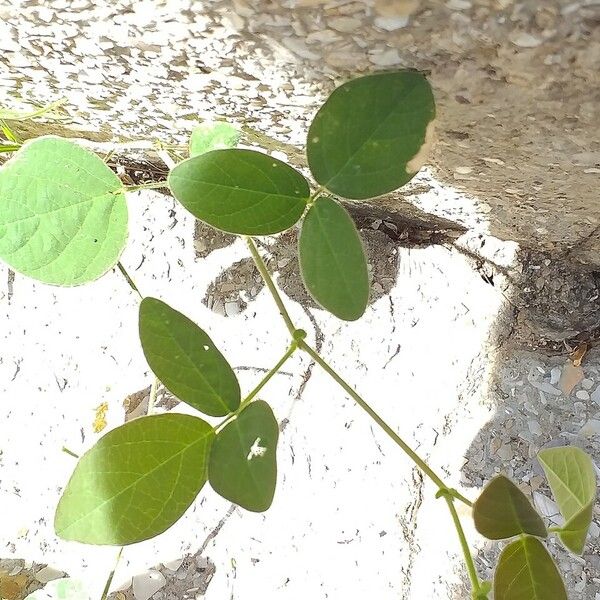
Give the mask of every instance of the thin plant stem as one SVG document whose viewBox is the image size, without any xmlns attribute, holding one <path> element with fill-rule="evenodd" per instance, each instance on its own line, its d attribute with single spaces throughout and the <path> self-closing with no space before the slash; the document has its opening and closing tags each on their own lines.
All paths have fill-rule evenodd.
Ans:
<svg viewBox="0 0 600 600">
<path fill-rule="evenodd" d="M 296 329 L 293 323 L 270 274 L 251 237 L 246 237 L 246 242 L 250 250 L 253 259 L 275 302 L 289 332 L 293 335 Z"/>
<path fill-rule="evenodd" d="M 141 190 L 151 189 L 155 189 L 168 188 L 167 181 L 162 181 L 160 182 L 149 182 L 142 184 L 135 185 L 129 186 L 123 186 L 123 190 L 126 192 L 133 192 Z"/>
<path fill-rule="evenodd" d="M 348 393 L 351 397 L 379 426 L 411 459 L 441 490 L 449 490 L 444 482 L 414 450 L 390 427 L 368 403 L 333 369 L 315 350 L 303 341 L 299 341 L 299 348 L 304 351 Z M 472 504 L 465 498 L 461 496 L 461 500 L 470 506 Z M 452 491 L 452 495 L 458 492 Z"/>
<path fill-rule="evenodd" d="M 294 344 L 309 355 L 374 421 L 438 487 L 438 497 L 443 496 L 449 508 L 462 548 L 466 565 L 474 592 L 478 593 L 481 589 L 479 580 L 463 529 L 454 504 L 454 499 L 459 500 L 471 508 L 473 504 L 455 489 L 449 488 L 437 474 L 380 416 L 320 355 L 320 354 L 304 341 L 304 332 L 295 328 L 267 268 L 251 238 L 247 237 L 246 240 L 255 263 L 276 304 L 288 330 L 292 336 L 292 346 L 288 352 L 295 350 Z M 314 199 L 323 191 L 319 189 L 310 197 Z"/>
<path fill-rule="evenodd" d="M 160 383 L 158 377 L 154 377 L 154 379 L 151 385 L 148 403 L 147 414 L 148 415 L 154 414 L 153 413 L 155 406 L 157 395 L 158 387 Z"/>
<path fill-rule="evenodd" d="M 67 98 L 62 98 L 58 100 L 30 113 L 20 113 L 15 111 L 5 110 L 0 110 L 0 119 L 3 119 L 15 121 L 23 121 L 33 119 L 41 116 L 61 106 L 67 102 Z"/>
<path fill-rule="evenodd" d="M 135 283 L 124 267 L 120 261 L 116 263 L 118 268 L 133 291 L 137 293 L 141 300 L 143 300 L 143 296 L 137 287 Z"/>
<path fill-rule="evenodd" d="M 244 409 L 258 394 L 270 380 L 281 368 L 285 363 L 294 353 L 298 348 L 298 343 L 294 340 L 288 349 L 272 369 L 271 368 L 250 393 L 246 396 L 237 409 L 215 428 L 215 431 L 221 430 L 224 426 L 240 414 Z"/>
<path fill-rule="evenodd" d="M 447 504 L 453 520 L 459 539 L 465 562 L 473 590 L 477 594 L 480 590 L 480 581 L 476 569 L 464 531 L 454 504 L 454 498 L 448 494 L 444 494 L 444 498 Z"/>
<path fill-rule="evenodd" d="M 108 596 L 113 579 L 124 549 L 125 548 L 121 547 L 118 552 L 113 569 L 109 575 L 107 580 L 100 600 L 106 600 Z"/>
<path fill-rule="evenodd" d="M 308 206 L 311 206 L 322 193 L 326 191 L 326 188 L 321 185 L 317 187 L 317 188 L 311 195 L 308 201 Z"/>
<path fill-rule="evenodd" d="M 74 458 L 79 459 L 79 455 L 74 452 L 65 446 L 63 446 L 62 449 L 63 452 L 73 457 Z"/>
</svg>

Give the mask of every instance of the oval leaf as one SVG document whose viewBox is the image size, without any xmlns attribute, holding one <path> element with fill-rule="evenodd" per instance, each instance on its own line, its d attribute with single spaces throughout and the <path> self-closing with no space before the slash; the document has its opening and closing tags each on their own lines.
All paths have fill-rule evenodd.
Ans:
<svg viewBox="0 0 600 600">
<path fill-rule="evenodd" d="M 38 138 L 25 144 L 0 170 L 0 195 L 2 206 L 0 213 L 0 257 L 16 271 L 45 283 L 67 286 L 79 285 L 97 279 L 115 265 L 125 245 L 127 234 L 127 208 L 122 182 L 98 156 L 67 140 L 52 136 Z"/>
<path fill-rule="evenodd" d="M 207 334 L 192 321 L 184 315 L 158 299 L 147 297 L 141 303 L 139 313 L 139 335 L 144 354 L 151 369 L 166 388 L 182 401 L 210 416 L 224 416 L 237 409 L 240 403 L 240 390 L 238 381 L 231 367 Z"/>
<path fill-rule="evenodd" d="M 435 116 L 435 104 L 431 87 L 423 75 L 415 71 L 401 71 L 370 75 L 350 81 L 336 89 L 317 113 L 309 129 L 307 144 L 307 157 L 311 172 L 319 183 L 332 192 L 340 196 L 353 199 L 366 199 L 387 193 L 407 183 L 418 171 L 425 159 L 433 137 L 433 120 Z"/>
<path fill-rule="evenodd" d="M 197 218 L 216 228 L 229 233 L 249 235 L 268 235 L 283 231 L 293 226 L 303 214 L 310 192 L 307 181 L 299 172 L 286 164 L 265 154 L 253 150 L 227 149 L 212 151 L 189 159 L 177 165 L 171 172 L 168 179 L 169 186 L 177 200 Z"/>
<path fill-rule="evenodd" d="M 240 415 L 217 434 L 211 452 L 209 464 L 209 481 L 214 490 L 225 498 L 250 511 L 261 512 L 267 510 L 271 505 L 275 491 L 277 475 L 276 452 L 279 431 L 277 422 L 269 405 L 263 401 L 255 401 L 242 411 Z"/>
<path fill-rule="evenodd" d="M 538 456 L 560 510 L 566 522 L 559 532 L 559 536 L 564 545 L 575 554 L 582 554 L 587 534 L 592 518 L 593 505 L 596 494 L 596 477 L 594 468 L 591 458 L 582 450 L 576 447 L 558 447 L 543 450 L 539 452 Z"/>
<path fill-rule="evenodd" d="M 180 414 L 162 414 L 133 420 L 103 436 L 79 461 L 58 505 L 55 517 L 55 528 L 57 535 L 64 539 L 93 544 L 126 545 L 150 538 L 163 532 L 182 516 L 206 482 L 208 455 L 214 435 L 213 428 L 199 418 Z"/>
<path fill-rule="evenodd" d="M 490 481 L 474 504 L 473 509 L 473 516 L 476 529 L 486 538 L 494 540 L 509 538 L 523 533 L 541 537 L 547 537 L 547 531 L 543 520 L 520 489 L 507 477 L 500 475 Z"/>
<path fill-rule="evenodd" d="M 200 125 L 193 130 L 190 137 L 189 148 L 189 153 L 190 157 L 196 156 L 217 149 L 234 148 L 238 143 L 241 136 L 241 132 L 229 123 L 223 122 L 208 122 Z"/>
<path fill-rule="evenodd" d="M 313 298 L 324 308 L 339 318 L 350 321 L 355 320 L 362 316 L 368 303 L 369 293 L 369 280 L 367 264 L 361 240 L 353 221 L 347 212 L 340 204 L 329 198 L 324 197 L 317 200 L 307 213 L 303 223 L 299 241 L 299 258 L 302 277 L 307 288 Z"/>
<path fill-rule="evenodd" d="M 567 600 L 567 595 L 563 581 L 552 558 L 542 543 L 536 538 L 526 536 L 513 542 L 504 549 L 500 556 L 494 579 L 494 600 Z"/>
</svg>

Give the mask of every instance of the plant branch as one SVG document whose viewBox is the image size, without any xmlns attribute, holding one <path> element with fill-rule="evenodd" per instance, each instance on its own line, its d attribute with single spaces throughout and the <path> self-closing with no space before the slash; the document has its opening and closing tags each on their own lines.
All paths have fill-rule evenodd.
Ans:
<svg viewBox="0 0 600 600">
<path fill-rule="evenodd" d="M 126 270 L 120 261 L 117 262 L 117 266 L 120 271 L 133 291 L 137 293 L 142 301 L 144 298 L 143 296 L 137 287 L 135 283 Z"/>
<path fill-rule="evenodd" d="M 352 398 L 385 432 L 440 489 L 447 490 L 447 486 L 443 481 L 429 466 L 378 414 L 338 373 L 311 347 L 303 341 L 299 341 L 299 347 L 304 351 L 345 390 Z M 470 505 L 469 500 L 463 499 L 466 503 Z"/>
<path fill-rule="evenodd" d="M 4 119 L 14 121 L 25 121 L 39 117 L 61 106 L 67 102 L 67 98 L 62 98 L 35 111 L 27 113 L 26 112 L 20 113 L 16 111 L 6 110 L 0 110 L 0 119 Z"/>
<path fill-rule="evenodd" d="M 454 525 L 458 535 L 465 562 L 475 597 L 481 591 L 479 579 L 464 531 L 454 504 L 454 498 L 449 494 L 445 492 L 444 497 L 447 504 L 453 520 Z"/>
<path fill-rule="evenodd" d="M 142 184 L 135 185 L 129 186 L 123 186 L 123 191 L 128 192 L 133 192 L 141 190 L 151 189 L 155 189 L 168 188 L 167 181 L 162 181 L 160 182 L 149 182 Z"/>
<path fill-rule="evenodd" d="M 153 414 L 155 406 L 157 395 L 158 388 L 160 384 L 159 378 L 155 376 L 151 385 L 149 396 L 147 412 L 146 414 L 149 415 Z"/>
<path fill-rule="evenodd" d="M 122 546 L 118 552 L 115 562 L 114 566 L 107 580 L 100 600 L 107 600 L 108 596 L 112 582 L 124 548 Z"/>
<path fill-rule="evenodd" d="M 290 346 L 273 368 L 269 370 L 266 374 L 249 394 L 244 399 L 236 410 L 225 418 L 215 429 L 215 431 L 220 430 L 234 418 L 238 416 L 243 410 L 257 395 L 270 380 L 281 368 L 285 363 L 294 353 L 298 348 L 298 343 L 294 340 Z"/>
<path fill-rule="evenodd" d="M 246 242 L 250 250 L 252 257 L 276 304 L 288 330 L 293 335 L 296 329 L 290 317 L 272 278 L 267 268 L 265 263 L 260 255 L 256 246 L 251 237 L 246 237 Z"/>
</svg>

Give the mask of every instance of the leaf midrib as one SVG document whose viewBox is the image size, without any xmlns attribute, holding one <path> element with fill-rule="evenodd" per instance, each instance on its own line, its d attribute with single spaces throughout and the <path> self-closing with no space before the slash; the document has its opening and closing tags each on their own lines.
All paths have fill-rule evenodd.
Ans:
<svg viewBox="0 0 600 600">
<path fill-rule="evenodd" d="M 88 518 L 107 504 L 113 501 L 128 491 L 133 487 L 138 485 L 142 480 L 150 476 L 155 472 L 169 463 L 201 442 L 204 443 L 207 437 L 208 439 L 213 432 L 212 428 L 203 433 L 196 440 L 189 444 L 179 451 L 172 455 L 166 460 L 153 467 L 151 470 L 141 474 L 140 477 L 112 496 L 106 499 L 91 510 L 70 523 L 57 533 L 63 534 L 77 525 L 81 521 Z M 122 444 L 120 444 L 111 446 L 114 448 Z"/>
</svg>

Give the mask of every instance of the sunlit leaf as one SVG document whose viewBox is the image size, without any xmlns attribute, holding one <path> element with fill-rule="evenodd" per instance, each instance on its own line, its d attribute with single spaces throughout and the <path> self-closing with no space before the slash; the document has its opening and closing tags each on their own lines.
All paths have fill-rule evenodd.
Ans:
<svg viewBox="0 0 600 600">
<path fill-rule="evenodd" d="M 318 199 L 307 213 L 303 223 L 299 241 L 299 257 L 302 276 L 305 284 L 312 297 L 324 308 L 339 318 L 350 321 L 358 319 L 365 311 L 369 296 L 369 280 L 367 264 L 361 240 L 352 219 L 344 208 L 331 198 L 324 197 Z"/>
<path fill-rule="evenodd" d="M 147 297 L 141 303 L 139 313 L 139 334 L 143 350 L 150 367 L 165 387 L 181 400 L 205 414 L 213 416 L 223 416 L 235 410 L 240 404 L 240 390 L 238 381 L 229 364 L 206 333 L 187 317 L 158 299 Z"/>
<path fill-rule="evenodd" d="M 212 448 L 209 465 L 209 481 L 215 491 L 225 498 L 251 511 L 260 512 L 267 510 L 271 505 L 275 491 L 277 475 L 276 452 L 279 431 L 277 422 L 269 405 L 263 401 L 255 401 L 247 406 L 239 416 L 218 433 Z"/>
<path fill-rule="evenodd" d="M 327 189 L 340 196 L 353 199 L 366 199 L 387 193 L 407 183 L 418 171 L 425 161 L 433 139 L 433 122 L 435 115 L 435 104 L 431 88 L 425 77 L 418 72 L 406 70 L 368 75 L 346 83 L 336 89 L 317 113 L 309 129 L 307 144 L 307 155 L 310 168 L 316 180 Z"/>
<path fill-rule="evenodd" d="M 476 528 L 485 537 L 495 540 L 509 538 L 524 533 L 542 537 L 547 537 L 547 531 L 543 520 L 520 489 L 507 477 L 500 475 L 490 481 L 474 504 L 473 509 L 473 516 Z"/>
<path fill-rule="evenodd" d="M 234 148 L 238 143 L 241 136 L 241 132 L 229 123 L 223 122 L 207 122 L 196 127 L 191 133 L 189 145 L 189 153 L 190 157 L 196 156 L 217 149 Z"/>
<path fill-rule="evenodd" d="M 58 505 L 55 517 L 55 529 L 60 538 L 94 544 L 125 545 L 148 539 L 164 531 L 182 516 L 206 482 L 209 450 L 214 436 L 213 428 L 199 418 L 180 414 L 163 414 L 136 419 L 106 434 L 80 459 Z"/>
<path fill-rule="evenodd" d="M 127 233 L 127 210 L 122 182 L 98 156 L 65 139 L 49 136 L 38 138 L 25 144 L 0 170 L 0 196 L 2 203 L 0 214 L 0 258 L 15 270 L 45 283 L 69 286 L 94 281 L 115 265 L 125 245 Z"/>
<path fill-rule="evenodd" d="M 567 600 L 567 596 L 563 581 L 552 558 L 542 543 L 535 537 L 525 536 L 509 544 L 501 554 L 494 578 L 494 600 Z"/>
<path fill-rule="evenodd" d="M 568 549 L 577 554 L 582 554 L 587 534 L 592 518 L 593 505 L 596 494 L 596 477 L 594 468 L 591 458 L 582 450 L 576 447 L 570 446 L 545 449 L 539 452 L 538 458 L 544 470 L 561 513 L 566 521 L 559 534 L 560 539 Z"/>
<path fill-rule="evenodd" d="M 252 235 L 268 235 L 283 231 L 293 226 L 303 214 L 310 192 L 307 181 L 299 172 L 286 164 L 265 154 L 256 151 L 237 149 L 227 149 L 212 151 L 186 160 L 178 164 L 171 172 L 168 179 L 169 186 L 177 200 L 197 218 L 216 228 L 229 233 Z"/>
</svg>

